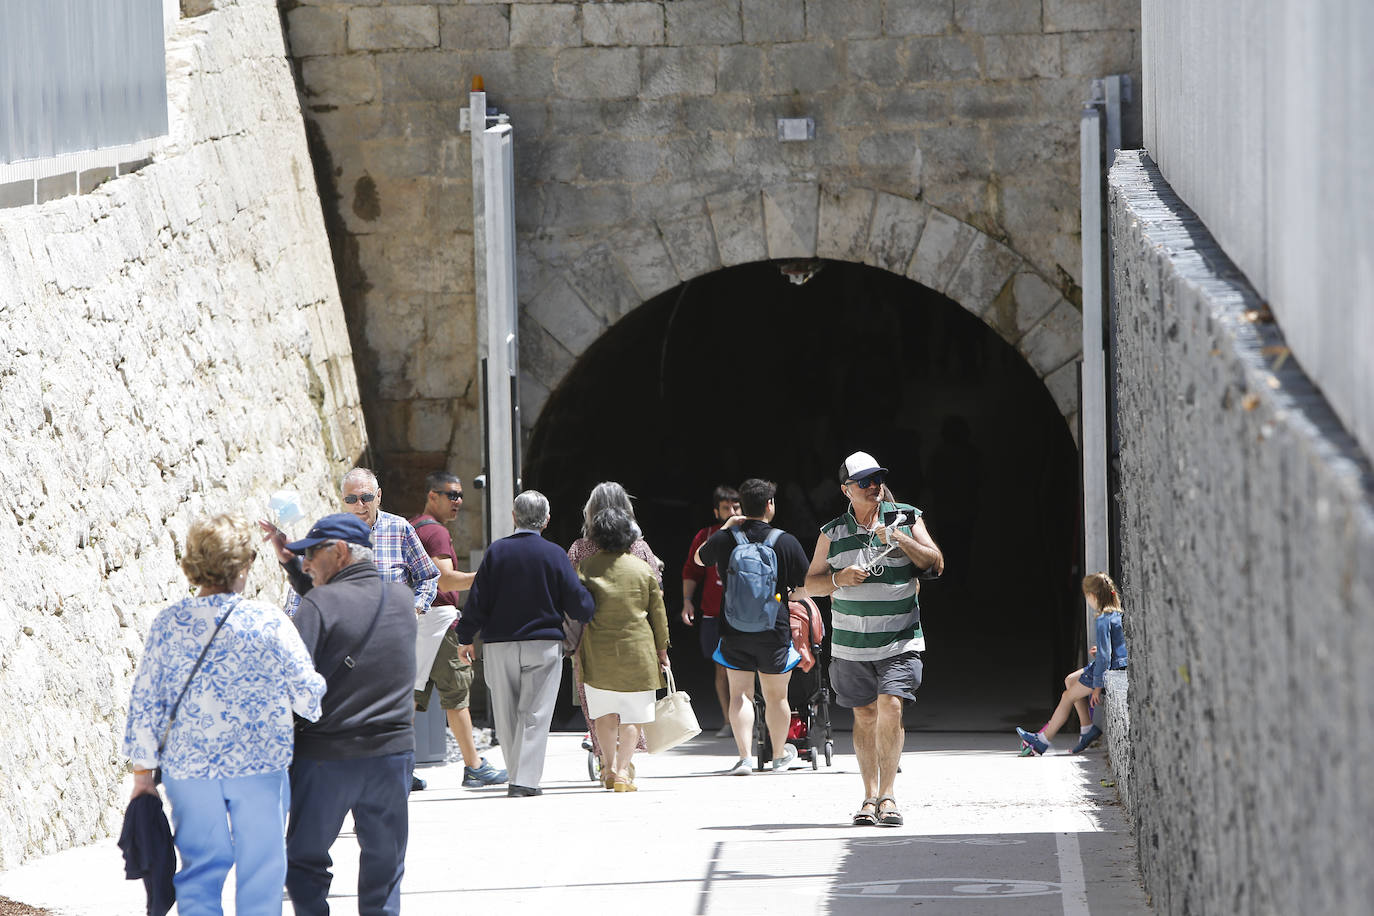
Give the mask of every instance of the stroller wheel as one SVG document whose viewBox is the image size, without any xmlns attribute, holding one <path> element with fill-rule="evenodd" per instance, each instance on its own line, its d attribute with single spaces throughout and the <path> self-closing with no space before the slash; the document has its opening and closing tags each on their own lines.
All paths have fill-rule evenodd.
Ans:
<svg viewBox="0 0 1374 916">
<path fill-rule="evenodd" d="M 833 741 L 827 740 L 824 748 L 825 760 L 827 767 L 832 766 L 833 754 Z"/>
<path fill-rule="evenodd" d="M 589 750 L 587 754 L 587 765 L 588 777 L 594 782 L 600 782 L 600 763 L 595 753 Z"/>
</svg>

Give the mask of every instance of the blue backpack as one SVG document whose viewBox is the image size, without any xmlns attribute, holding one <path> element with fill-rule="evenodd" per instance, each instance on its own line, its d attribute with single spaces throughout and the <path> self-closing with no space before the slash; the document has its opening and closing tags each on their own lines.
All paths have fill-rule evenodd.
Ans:
<svg viewBox="0 0 1374 916">
<path fill-rule="evenodd" d="M 783 603 L 777 589 L 778 575 L 778 558 L 773 546 L 783 532 L 779 529 L 772 529 L 763 543 L 750 542 L 739 530 L 731 530 L 736 542 L 729 559 L 724 600 L 724 614 L 731 627 L 742 632 L 762 632 L 774 628 Z"/>
</svg>

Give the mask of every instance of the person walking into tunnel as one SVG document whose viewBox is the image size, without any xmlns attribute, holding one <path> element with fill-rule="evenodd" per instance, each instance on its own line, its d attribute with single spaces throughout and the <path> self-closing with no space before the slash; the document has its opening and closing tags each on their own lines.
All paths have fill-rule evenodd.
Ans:
<svg viewBox="0 0 1374 916">
<path fill-rule="evenodd" d="M 699 529 L 691 542 L 682 570 L 682 585 L 683 601 L 681 616 L 682 622 L 690 627 L 696 621 L 699 633 L 699 642 L 703 656 L 712 663 L 715 671 L 715 689 L 724 722 L 716 737 L 721 738 L 732 736 L 729 718 L 729 691 L 726 667 L 714 661 L 714 654 L 719 641 L 719 627 L 718 622 L 724 586 L 718 566 L 701 567 L 694 560 L 696 553 L 709 537 L 719 531 L 723 523 L 740 512 L 738 491 L 731 487 L 720 485 L 713 491 L 713 512 L 716 520 L 714 524 Z M 698 596 L 700 616 L 696 617 L 693 599 Z"/>
<path fill-rule="evenodd" d="M 469 588 L 476 575 L 455 569 L 456 553 L 447 524 L 456 519 L 462 504 L 463 492 L 461 478 L 447 471 L 436 471 L 426 476 L 427 495 L 424 512 L 410 520 L 427 553 L 440 571 L 437 594 L 428 614 L 421 617 L 417 629 L 416 709 L 421 713 L 427 710 L 431 687 L 437 691 L 450 729 L 458 744 L 464 764 L 462 783 L 463 788 L 477 788 L 505 783 L 508 775 L 478 755 L 469 706 L 471 688 L 474 678 L 474 666 L 459 661 L 456 629 L 459 613 L 459 593 Z"/>
<path fill-rule="evenodd" d="M 491 699 L 498 737 L 506 758 L 509 777 L 508 797 L 539 796 L 549 731 L 561 677 L 565 617 L 586 623 L 595 612 L 592 596 L 580 582 L 565 552 L 542 535 L 550 520 L 550 504 L 544 494 L 529 489 L 515 497 L 513 513 L 516 532 L 490 544 L 477 571 L 458 628 L 459 660 L 471 665 L 475 655 L 473 643 L 480 632 L 484 640 L 484 671 Z"/>
<path fill-rule="evenodd" d="M 1127 668 L 1128 656 L 1122 623 L 1122 610 L 1116 586 L 1107 573 L 1099 572 L 1085 577 L 1082 584 L 1083 593 L 1088 604 L 1097 614 L 1095 621 L 1095 644 L 1092 648 L 1090 664 L 1065 677 L 1065 690 L 1051 718 L 1039 732 L 1033 732 L 1017 727 L 1016 733 L 1035 756 L 1041 756 L 1051 751 L 1053 738 L 1066 723 L 1071 709 L 1076 711 L 1080 724 L 1080 739 L 1070 753 L 1081 753 L 1102 735 L 1101 729 L 1090 721 L 1089 708 L 1095 709 L 1100 703 L 1107 671 Z"/>
<path fill-rule="evenodd" d="M 902 720 L 904 701 L 913 701 L 922 679 L 921 653 L 925 648 L 918 597 L 921 578 L 933 578 L 944 572 L 944 556 L 926 530 L 919 508 L 895 501 L 885 483 L 888 471 L 866 452 L 854 452 L 844 460 L 838 472 L 841 492 L 850 502 L 847 512 L 822 527 L 806 578 L 807 594 L 832 597 L 832 661 L 829 675 L 837 703 L 854 709 L 854 743 L 864 790 L 863 802 L 852 819 L 855 826 L 871 825 L 898 826 L 905 823 L 893 793 L 905 736 Z"/>
<path fill-rule="evenodd" d="M 220 913 L 223 884 L 231 867 L 236 871 L 238 911 L 257 914 L 280 913 L 287 862 L 284 836 L 289 798 L 287 771 L 293 756 L 293 711 L 307 720 L 319 719 L 325 686 L 296 630 L 276 607 L 240 598 L 255 554 L 253 526 L 241 516 L 222 515 L 194 520 L 188 531 L 180 566 L 197 592 L 162 610 L 152 622 L 134 680 L 123 747 L 134 768 L 134 796 L 159 796 L 153 772 L 160 768 L 170 802 L 181 869 L 173 878 L 179 912 L 188 915 Z"/>
<path fill-rule="evenodd" d="M 312 585 L 292 619 L 327 686 L 320 719 L 314 725 L 296 729 L 296 758 L 290 773 L 291 813 L 287 836 L 286 888 L 298 916 L 327 916 L 332 879 L 330 850 L 340 833 L 345 817 L 351 813 L 359 850 L 357 911 L 369 914 L 397 914 L 409 831 L 408 800 L 414 763 L 414 700 L 416 621 L 411 590 L 382 576 L 373 557 L 371 528 L 353 513 L 339 513 L 320 518 L 304 538 L 285 546 L 302 557 Z"/>
<path fill-rule="evenodd" d="M 577 576 L 595 600 L 595 614 L 585 628 L 577 654 L 581 670 L 584 710 L 598 739 L 603 786 L 616 792 L 636 792 L 631 763 L 644 724 L 654 720 L 656 691 L 662 684 L 662 671 L 668 669 L 668 625 L 657 569 L 630 552 L 640 533 L 631 515 L 619 507 L 598 510 L 586 530 L 597 550 L 579 563 Z"/>
<path fill-rule="evenodd" d="M 729 716 L 739 760 L 725 772 L 731 775 L 749 775 L 753 770 L 751 746 L 755 720 L 754 703 L 756 674 L 763 694 L 767 732 L 775 755 L 772 761 L 773 773 L 786 772 L 797 757 L 797 749 L 786 741 L 791 718 L 787 692 L 791 671 L 801 659 L 792 644 L 788 599 L 801 596 L 808 566 L 801 544 L 792 535 L 770 525 L 775 513 L 775 483 L 760 479 L 748 479 L 738 487 L 742 515 L 732 516 L 694 552 L 694 561 L 702 567 L 716 566 L 724 570 L 723 612 L 718 620 L 720 638 L 712 658 L 726 668 L 729 691 Z"/>
<path fill-rule="evenodd" d="M 581 562 L 601 549 L 590 536 L 593 520 L 603 509 L 614 508 L 624 512 L 635 526 L 636 535 L 629 549 L 630 553 L 646 563 L 654 571 L 656 582 L 661 591 L 664 562 L 655 555 L 638 529 L 631 497 L 621 484 L 609 481 L 600 483 L 593 488 L 584 507 L 582 535 L 569 547 L 568 556 L 574 568 L 580 568 Z M 572 656 L 573 678 L 579 705 L 588 724 L 587 742 L 596 760 L 605 762 L 606 757 L 602 750 L 599 736 L 587 711 L 587 702 L 582 674 L 580 655 L 576 653 Z M 637 750 L 648 752 L 642 729 L 638 737 Z M 607 779 L 607 773 L 603 768 L 602 779 Z"/>
</svg>

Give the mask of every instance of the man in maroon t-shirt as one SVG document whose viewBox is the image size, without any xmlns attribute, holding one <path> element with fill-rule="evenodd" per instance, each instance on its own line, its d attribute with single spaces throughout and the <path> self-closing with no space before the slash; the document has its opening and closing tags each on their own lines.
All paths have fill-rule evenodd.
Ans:
<svg viewBox="0 0 1374 916">
<path fill-rule="evenodd" d="M 701 617 L 699 628 L 701 651 L 711 661 L 719 640 L 718 620 L 723 592 L 723 584 L 716 566 L 702 568 L 692 560 L 703 543 L 719 529 L 724 522 L 740 512 L 739 497 L 735 489 L 722 485 L 715 488 L 713 495 L 713 507 L 716 523 L 697 532 L 690 546 L 682 569 L 683 583 L 682 621 L 689 626 L 693 624 L 694 616 L 693 598 L 700 586 L 700 605 Z M 725 723 L 717 733 L 716 737 L 731 737 L 728 713 L 728 692 L 726 668 L 715 663 L 715 689 Z"/>
<path fill-rule="evenodd" d="M 463 786 L 470 788 L 501 784 L 507 781 L 507 770 L 499 770 L 478 755 L 469 710 L 469 696 L 473 678 L 473 667 L 458 658 L 458 644 L 455 629 L 460 613 L 458 603 L 459 593 L 470 587 L 476 574 L 457 571 L 454 566 L 455 553 L 447 524 L 456 518 L 462 503 L 462 484 L 456 475 L 442 471 L 428 474 L 425 512 L 409 520 L 426 551 L 440 571 L 437 595 L 426 618 L 420 618 L 422 630 L 417 636 L 417 665 L 416 706 L 421 712 L 427 708 L 431 684 L 436 687 L 450 728 L 458 743 L 464 760 Z"/>
</svg>

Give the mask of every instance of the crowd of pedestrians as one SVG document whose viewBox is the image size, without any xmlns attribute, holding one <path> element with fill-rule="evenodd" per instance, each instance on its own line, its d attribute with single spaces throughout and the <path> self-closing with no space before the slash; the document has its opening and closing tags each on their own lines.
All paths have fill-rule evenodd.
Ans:
<svg viewBox="0 0 1374 916">
<path fill-rule="evenodd" d="M 427 476 L 425 510 L 409 520 L 381 510 L 381 489 L 372 471 L 355 467 L 341 480 L 341 512 L 324 516 L 295 542 L 268 520 L 258 523 L 291 588 L 284 609 L 242 598 L 258 535 L 247 520 L 230 514 L 198 519 L 187 534 L 181 565 L 196 592 L 155 617 L 135 679 L 123 749 L 134 767 L 134 802 L 159 800 L 157 782 L 166 786 L 181 864 L 174 890 L 183 916 L 219 912 L 223 882 L 234 867 L 240 912 L 280 912 L 283 886 L 299 915 L 328 914 L 333 845 L 350 814 L 360 849 L 358 912 L 397 914 L 408 834 L 407 796 L 425 785 L 415 774 L 414 716 L 436 691 L 464 760 L 463 787 L 505 786 L 509 797 L 541 796 L 546 746 L 566 655 L 571 655 L 575 686 L 603 787 L 617 793 L 636 791 L 634 762 L 669 667 L 669 628 L 662 587 L 664 564 L 645 541 L 628 492 L 614 481 L 594 487 L 584 507 L 582 535 L 566 552 L 543 536 L 551 516 L 548 498 L 530 489 L 513 500 L 514 533 L 489 544 L 475 572 L 460 571 L 448 526 L 463 506 L 462 480 L 444 470 Z M 915 506 L 898 501 L 887 486 L 888 468 L 858 451 L 842 462 L 837 479 L 847 510 L 821 528 L 810 560 L 795 536 L 773 525 L 776 486 L 756 477 L 712 493 L 714 523 L 696 533 L 682 569 L 682 622 L 698 626 L 698 648 L 714 667 L 717 695 L 738 755 L 727 775 L 755 773 L 755 746 L 772 750 L 756 767 L 784 773 L 797 759 L 787 687 L 799 660 L 788 602 L 811 597 L 830 597 L 831 683 L 837 703 L 854 711 L 854 744 L 864 795 L 851 820 L 857 826 L 903 824 L 894 789 L 904 741 L 902 712 L 921 685 L 924 642 L 918 597 L 922 580 L 940 576 L 945 561 Z M 1085 596 L 1100 613 L 1095 661 L 1066 680 L 1064 699 L 1044 729 L 1019 733 L 1031 753 L 1043 753 L 1074 707 L 1085 725 L 1077 751 L 1101 734 L 1087 724 L 1087 705 L 1099 699 L 1105 670 L 1126 665 L 1115 585 L 1102 574 L 1084 581 Z M 506 770 L 479 756 L 469 705 L 477 687 L 485 688 Z M 766 741 L 755 741 L 756 698 L 760 698 Z"/>
</svg>

